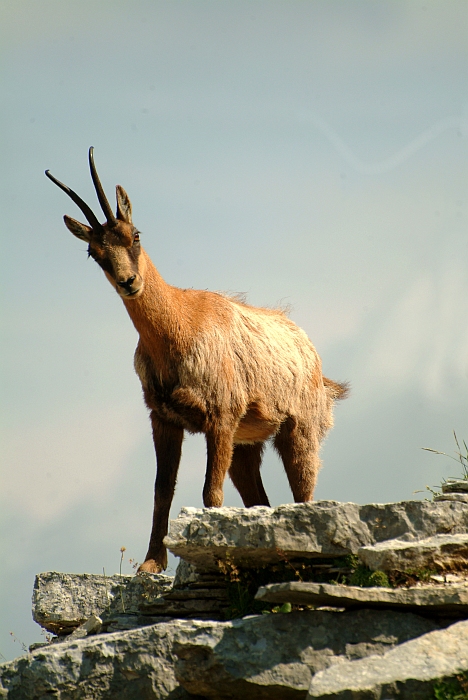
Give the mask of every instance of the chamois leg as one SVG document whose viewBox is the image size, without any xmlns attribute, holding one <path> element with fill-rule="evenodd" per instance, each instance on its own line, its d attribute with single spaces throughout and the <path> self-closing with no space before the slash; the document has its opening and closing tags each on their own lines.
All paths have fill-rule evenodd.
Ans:
<svg viewBox="0 0 468 700">
<path fill-rule="evenodd" d="M 261 443 L 256 443 L 252 445 L 242 444 L 235 444 L 231 465 L 229 471 L 230 478 L 241 496 L 244 504 L 247 507 L 258 505 L 270 505 L 268 498 L 263 486 L 260 471 L 260 467 L 264 445 Z"/>
<path fill-rule="evenodd" d="M 207 454 L 207 467 L 204 487 L 203 490 L 203 502 L 206 507 L 220 507 L 223 503 L 223 483 L 232 461 L 234 429 L 226 428 L 216 429 L 206 432 Z"/>
<path fill-rule="evenodd" d="M 163 543 L 163 539 L 167 533 L 170 508 L 172 503 L 180 460 L 183 435 L 183 429 L 177 426 L 160 421 L 153 410 L 151 416 L 153 435 L 157 464 L 157 471 L 155 485 L 153 523 L 148 552 L 143 563 L 138 570 L 153 573 L 158 573 L 167 568 L 167 551 Z"/>
<path fill-rule="evenodd" d="M 295 502 L 306 502 L 312 500 L 317 476 L 320 466 L 319 453 L 319 441 L 311 426 L 292 418 L 288 418 L 281 426 L 274 440 L 274 445 L 282 459 Z"/>
</svg>

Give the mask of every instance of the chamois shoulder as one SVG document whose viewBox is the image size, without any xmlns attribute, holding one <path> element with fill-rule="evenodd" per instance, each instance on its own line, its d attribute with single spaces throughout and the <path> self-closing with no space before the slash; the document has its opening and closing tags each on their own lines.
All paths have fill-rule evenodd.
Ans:
<svg viewBox="0 0 468 700">
<path fill-rule="evenodd" d="M 287 319 L 289 308 L 274 308 L 253 306 L 246 301 L 245 293 L 234 294 L 218 291 L 198 290 L 189 288 L 184 290 L 173 286 L 174 296 L 180 307 L 189 312 L 192 317 L 206 322 L 231 318 L 233 314 L 245 312 L 249 314 Z"/>
</svg>

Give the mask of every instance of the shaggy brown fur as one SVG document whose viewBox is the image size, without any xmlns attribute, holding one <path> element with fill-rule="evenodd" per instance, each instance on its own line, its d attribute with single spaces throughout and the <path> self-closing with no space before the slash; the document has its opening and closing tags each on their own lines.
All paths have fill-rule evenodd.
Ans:
<svg viewBox="0 0 468 700">
<path fill-rule="evenodd" d="M 63 218 L 71 233 L 89 243 L 89 253 L 101 267 L 120 296 L 140 337 L 135 356 L 135 369 L 141 381 L 145 400 L 150 412 L 157 463 L 153 524 L 148 553 L 139 570 L 157 572 L 167 567 L 167 554 L 162 540 L 167 533 L 169 513 L 176 483 L 184 431 L 205 433 L 207 446 L 207 465 L 203 496 L 205 507 L 221 506 L 223 502 L 223 482 L 228 471 L 246 506 L 270 505 L 259 474 L 264 442 L 270 438 L 281 456 L 295 502 L 311 501 L 320 464 L 319 445 L 333 423 L 333 402 L 347 395 L 347 386 L 323 377 L 317 352 L 305 333 L 280 311 L 252 307 L 236 299 L 216 293 L 172 287 L 164 281 L 140 245 L 139 233 L 132 223 L 130 201 L 123 188 L 117 185 L 117 216 L 113 215 L 100 185 L 90 148 L 91 172 L 107 222 L 101 225 L 86 204 L 72 191 L 47 173 L 80 207 L 91 225 L 87 226 L 67 216 Z"/>
</svg>

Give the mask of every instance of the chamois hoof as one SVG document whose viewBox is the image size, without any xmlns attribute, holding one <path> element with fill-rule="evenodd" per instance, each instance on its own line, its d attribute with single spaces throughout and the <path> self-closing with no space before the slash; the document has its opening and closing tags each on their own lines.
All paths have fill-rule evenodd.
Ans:
<svg viewBox="0 0 468 700">
<path fill-rule="evenodd" d="M 144 573 L 161 573 L 166 567 L 161 564 L 159 564 L 153 559 L 149 559 L 144 562 L 138 567 L 137 574 Z"/>
</svg>

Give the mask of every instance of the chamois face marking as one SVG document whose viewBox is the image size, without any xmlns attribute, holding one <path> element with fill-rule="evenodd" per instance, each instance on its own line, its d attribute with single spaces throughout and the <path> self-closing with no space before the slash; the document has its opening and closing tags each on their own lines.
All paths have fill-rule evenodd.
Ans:
<svg viewBox="0 0 468 700">
<path fill-rule="evenodd" d="M 107 278 L 120 296 L 126 299 L 131 298 L 137 298 L 143 292 L 143 278 L 139 268 L 141 250 L 138 230 L 131 224 L 124 222 L 117 221 L 114 226 L 104 225 L 101 232 L 91 232 L 88 248 L 88 253 L 98 264 L 103 270 Z"/>
<path fill-rule="evenodd" d="M 132 222 L 132 207 L 128 195 L 120 185 L 116 186 L 117 211 L 114 215 L 103 189 L 94 164 L 93 147 L 89 151 L 89 161 L 92 178 L 101 207 L 106 217 L 106 223 L 101 224 L 89 206 L 71 189 L 59 181 L 47 170 L 46 175 L 78 205 L 90 225 L 86 225 L 66 215 L 64 217 L 65 224 L 74 236 L 88 243 L 88 255 L 94 259 L 103 270 L 106 276 L 121 297 L 126 299 L 139 297 L 143 290 L 144 268 L 140 269 L 140 234 Z"/>
</svg>

